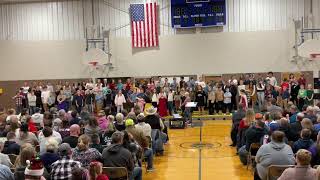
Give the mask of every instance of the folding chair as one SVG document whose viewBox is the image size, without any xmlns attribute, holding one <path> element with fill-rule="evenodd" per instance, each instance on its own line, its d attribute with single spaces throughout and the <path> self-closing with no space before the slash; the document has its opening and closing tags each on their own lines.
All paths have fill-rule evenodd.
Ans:
<svg viewBox="0 0 320 180">
<path fill-rule="evenodd" d="M 126 168 L 124 167 L 103 167 L 103 173 L 107 175 L 108 176 L 110 180 L 128 180 L 129 178 L 128 172 Z"/>
<path fill-rule="evenodd" d="M 261 146 L 260 143 L 252 143 L 250 146 L 247 158 L 247 170 L 248 170 L 250 165 L 252 166 L 252 170 L 253 168 L 254 170 L 253 165 L 255 161 L 255 156 L 258 150 Z"/>
<path fill-rule="evenodd" d="M 285 169 L 292 167 L 296 167 L 293 165 L 271 165 L 268 167 L 267 174 L 267 180 L 271 180 L 279 178 Z"/>
<path fill-rule="evenodd" d="M 12 154 L 8 154 L 10 160 L 12 164 L 16 164 L 15 163 L 17 156 L 18 155 Z"/>
</svg>

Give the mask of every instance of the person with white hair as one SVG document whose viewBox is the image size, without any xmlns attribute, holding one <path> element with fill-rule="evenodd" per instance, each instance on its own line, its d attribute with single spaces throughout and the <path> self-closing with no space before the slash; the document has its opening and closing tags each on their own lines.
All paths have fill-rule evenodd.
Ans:
<svg viewBox="0 0 320 180">
<path fill-rule="evenodd" d="M 42 161 L 44 165 L 44 166 L 48 172 L 51 172 L 51 165 L 56 161 L 60 159 L 60 157 L 57 152 L 58 148 L 58 142 L 53 138 L 49 138 L 45 144 L 46 148 L 46 152 L 41 155 L 40 158 Z"/>
<path fill-rule="evenodd" d="M 310 120 L 314 123 L 316 123 L 317 119 L 317 117 L 314 113 L 314 107 L 310 106 L 308 106 L 306 110 L 305 118 L 311 119 Z"/>
<path fill-rule="evenodd" d="M 116 122 L 114 123 L 116 130 L 121 131 L 125 130 L 126 126 L 125 128 L 124 117 L 125 116 L 121 113 L 117 113 L 115 118 L 116 120 Z"/>
<path fill-rule="evenodd" d="M 54 119 L 53 122 L 53 127 L 55 131 L 58 131 L 60 126 L 62 123 L 62 121 L 66 119 L 67 118 L 66 113 L 64 109 L 62 109 L 58 111 L 58 118 Z"/>
<path fill-rule="evenodd" d="M 143 132 L 144 136 L 149 137 L 151 137 L 151 130 L 152 130 L 150 125 L 147 123 L 145 123 L 145 117 L 143 113 L 140 113 L 137 117 L 138 124 L 135 125 L 135 128 L 141 130 Z"/>
</svg>

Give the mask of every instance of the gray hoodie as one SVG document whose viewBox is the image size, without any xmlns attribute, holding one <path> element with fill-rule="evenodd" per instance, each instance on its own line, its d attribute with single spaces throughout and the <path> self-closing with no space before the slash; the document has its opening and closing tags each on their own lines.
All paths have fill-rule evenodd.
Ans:
<svg viewBox="0 0 320 180">
<path fill-rule="evenodd" d="M 290 146 L 284 143 L 279 143 L 272 141 L 268 144 L 262 145 L 258 151 L 255 159 L 257 163 L 257 170 L 259 175 L 262 180 L 265 180 L 267 175 L 267 170 L 268 166 L 273 165 L 294 165 L 295 161 L 294 154 Z"/>
</svg>

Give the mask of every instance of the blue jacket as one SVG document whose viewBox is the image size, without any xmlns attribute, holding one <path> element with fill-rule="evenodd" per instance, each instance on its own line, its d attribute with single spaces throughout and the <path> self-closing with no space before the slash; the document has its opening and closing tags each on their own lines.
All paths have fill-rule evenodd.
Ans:
<svg viewBox="0 0 320 180">
<path fill-rule="evenodd" d="M 294 153 L 296 153 L 298 150 L 303 149 L 309 149 L 313 144 L 314 143 L 313 140 L 309 139 L 301 139 L 301 137 L 298 141 L 294 142 L 293 147 L 293 149 L 292 147 Z"/>
<path fill-rule="evenodd" d="M 297 112 L 293 114 L 292 114 L 289 119 L 290 121 L 290 123 L 292 123 L 296 122 L 296 118 L 298 113 Z"/>
</svg>

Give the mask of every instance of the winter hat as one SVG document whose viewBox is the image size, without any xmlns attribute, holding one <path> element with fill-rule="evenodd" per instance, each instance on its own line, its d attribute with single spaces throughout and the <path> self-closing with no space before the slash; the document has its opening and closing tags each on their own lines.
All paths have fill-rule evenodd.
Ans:
<svg viewBox="0 0 320 180">
<path fill-rule="evenodd" d="M 24 175 L 35 176 L 42 176 L 44 172 L 44 169 L 43 164 L 40 158 L 38 157 L 34 158 L 30 159 L 32 160 L 28 160 L 26 161 L 27 165 L 27 166 L 24 173 L 26 174 Z"/>
<path fill-rule="evenodd" d="M 134 125 L 134 121 L 131 119 L 127 119 L 125 122 L 125 126 L 128 127 L 129 126 L 133 126 Z"/>
</svg>

